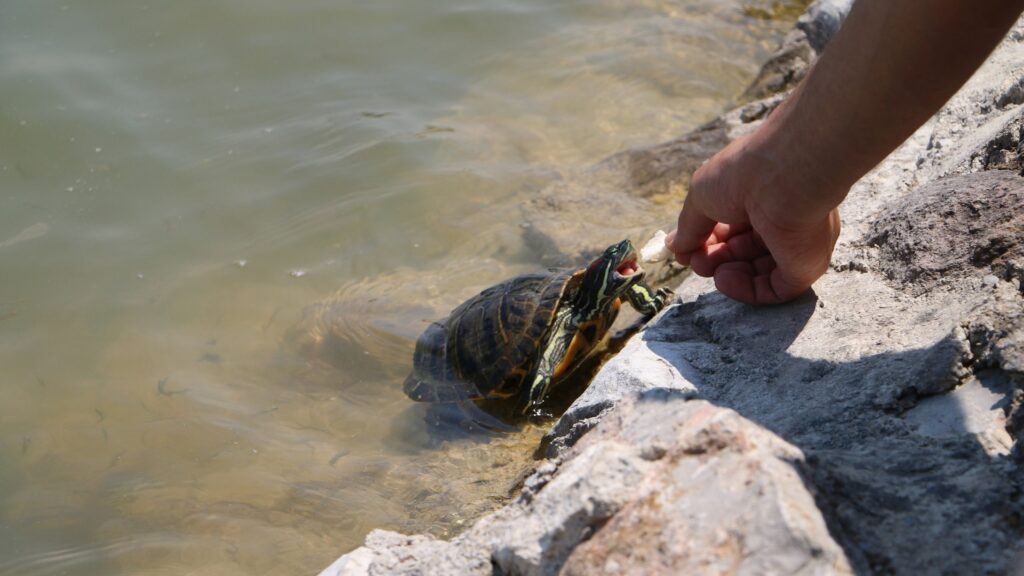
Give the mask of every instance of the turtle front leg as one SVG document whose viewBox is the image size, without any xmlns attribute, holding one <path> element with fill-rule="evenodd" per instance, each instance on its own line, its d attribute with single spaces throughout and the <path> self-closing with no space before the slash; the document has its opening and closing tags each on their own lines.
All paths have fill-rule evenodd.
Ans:
<svg viewBox="0 0 1024 576">
<path fill-rule="evenodd" d="M 528 388 L 524 387 L 520 407 L 524 415 L 537 408 L 546 397 L 553 381 L 556 377 L 556 371 L 563 362 L 570 348 L 577 330 L 574 322 L 571 317 L 571 308 L 566 308 L 557 312 L 551 331 L 551 335 L 548 340 L 538 352 L 537 366 L 533 374 L 524 384 L 528 384 Z"/>
<path fill-rule="evenodd" d="M 652 316 L 659 312 L 673 295 L 673 291 L 668 288 L 660 288 L 654 292 L 649 286 L 642 282 L 638 282 L 630 287 L 626 293 L 627 298 L 633 307 L 644 316 Z"/>
</svg>

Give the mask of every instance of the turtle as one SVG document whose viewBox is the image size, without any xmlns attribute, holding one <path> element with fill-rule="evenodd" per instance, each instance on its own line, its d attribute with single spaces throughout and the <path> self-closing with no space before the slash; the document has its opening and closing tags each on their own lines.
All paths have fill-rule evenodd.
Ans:
<svg viewBox="0 0 1024 576">
<path fill-rule="evenodd" d="M 584 269 L 551 269 L 546 272 L 521 275 L 486 289 L 456 307 L 446 319 L 430 324 L 416 342 L 412 369 L 403 386 L 405 394 L 415 401 L 442 403 L 473 401 L 495 401 L 516 417 L 524 417 L 536 412 L 552 388 L 569 375 L 604 337 L 615 318 L 624 299 L 647 318 L 661 310 L 673 294 L 669 288 L 652 289 L 644 280 L 644 270 L 638 266 L 638 253 L 629 239 L 611 245 Z"/>
</svg>

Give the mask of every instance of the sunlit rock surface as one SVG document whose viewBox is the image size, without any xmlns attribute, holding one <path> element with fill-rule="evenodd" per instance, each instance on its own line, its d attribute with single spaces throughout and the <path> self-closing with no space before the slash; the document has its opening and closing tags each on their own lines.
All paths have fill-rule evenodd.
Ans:
<svg viewBox="0 0 1024 576">
<path fill-rule="evenodd" d="M 323 574 L 843 574 L 1024 574 L 1024 459 L 1019 438 L 1024 426 L 1024 191 L 1021 133 L 1024 67 L 1024 24 L 1018 24 L 987 64 L 946 107 L 854 188 L 843 207 L 844 229 L 830 272 L 806 295 L 789 305 L 755 308 L 726 300 L 707 279 L 688 278 L 678 287 L 677 300 L 605 366 L 588 389 L 555 424 L 545 443 L 547 459 L 527 481 L 519 498 L 450 541 L 378 531 Z M 673 164 L 685 143 L 706 138 L 700 134 L 636 152 L 644 167 L 641 188 L 685 186 L 686 172 Z M 738 129 L 751 129 L 778 98 L 769 96 L 712 122 L 721 143 Z M 800 29 L 813 51 L 816 34 Z"/>
<path fill-rule="evenodd" d="M 328 574 L 493 574 L 564 574 L 741 573 L 819 574 L 851 572 L 845 554 L 829 535 L 825 523 L 800 475 L 805 459 L 798 449 L 739 415 L 673 391 L 660 389 L 635 396 L 617 406 L 594 432 L 585 436 L 557 466 L 549 466 L 535 475 L 514 504 L 480 521 L 473 529 L 445 543 L 421 536 L 407 537 L 380 531 L 370 535 L 366 547 L 343 558 Z"/>
</svg>

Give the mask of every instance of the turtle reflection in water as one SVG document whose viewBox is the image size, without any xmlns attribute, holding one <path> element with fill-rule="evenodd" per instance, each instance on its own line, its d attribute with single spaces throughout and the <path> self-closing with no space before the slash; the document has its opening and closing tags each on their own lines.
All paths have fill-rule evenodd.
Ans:
<svg viewBox="0 0 1024 576">
<path fill-rule="evenodd" d="M 667 287 L 653 291 L 644 281 L 644 272 L 638 265 L 638 253 L 628 239 L 608 248 L 584 270 L 555 270 L 545 274 L 522 275 L 487 289 L 458 306 L 445 321 L 431 324 L 416 342 L 413 370 L 403 386 L 407 395 L 418 402 L 459 403 L 468 400 L 488 402 L 491 412 L 497 405 L 502 413 L 517 420 L 536 413 L 551 389 L 573 372 L 602 339 L 618 314 L 622 299 L 626 300 L 644 316 L 652 316 L 662 309 L 672 293 Z"/>
</svg>

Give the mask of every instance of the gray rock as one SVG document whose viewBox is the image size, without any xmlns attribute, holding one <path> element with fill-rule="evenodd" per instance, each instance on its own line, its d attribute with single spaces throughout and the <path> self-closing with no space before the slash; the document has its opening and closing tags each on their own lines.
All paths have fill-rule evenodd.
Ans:
<svg viewBox="0 0 1024 576">
<path fill-rule="evenodd" d="M 1007 454 L 1014 440 L 1006 433 L 1006 414 L 1012 395 L 1012 385 L 1004 371 L 980 372 L 950 393 L 925 398 L 905 414 L 906 420 L 917 427 L 917 432 L 922 435 L 935 438 L 946 438 L 964 436 L 976 437 L 988 454 Z"/>
<path fill-rule="evenodd" d="M 869 244 L 879 248 L 881 271 L 889 278 L 917 294 L 930 290 L 942 283 L 949 283 L 968 276 L 986 276 L 989 271 L 995 276 L 1008 280 L 1024 266 L 1024 178 L 1011 171 L 995 170 L 972 175 L 940 179 L 922 187 L 893 205 L 878 219 L 868 240 Z"/>
<path fill-rule="evenodd" d="M 692 383 L 700 375 L 689 365 L 675 365 L 665 360 L 660 343 L 643 338 L 633 338 L 618 355 L 609 360 L 583 393 L 559 419 L 550 433 L 547 449 L 548 456 L 558 456 L 597 423 L 603 412 L 625 398 L 654 389 L 673 390 L 691 394 L 697 390 Z"/>
<path fill-rule="evenodd" d="M 936 116 L 928 131 L 928 149 L 920 155 L 918 172 L 924 179 L 932 179 L 952 174 L 963 174 L 993 169 L 1021 170 L 1021 147 L 1022 111 L 1019 93 L 1021 89 L 1021 62 L 1024 58 L 1024 29 L 1018 24 L 987 62 Z"/>
<path fill-rule="evenodd" d="M 668 390 L 650 390 L 623 404 L 574 449 L 582 452 L 610 442 L 626 441 L 641 448 L 641 456 L 654 462 L 648 475 L 633 488 L 634 497 L 587 541 L 577 546 L 562 569 L 562 574 L 686 574 L 711 573 L 762 574 L 840 574 L 852 572 L 847 559 L 830 535 L 799 473 L 804 459 L 798 450 L 735 414 L 700 401 L 684 402 L 685 396 Z"/>
<path fill-rule="evenodd" d="M 1009 383 L 1019 381 L 1024 299 L 1016 283 L 1001 279 L 994 288 L 982 290 L 981 280 L 998 266 L 999 258 L 970 258 L 991 246 L 990 236 L 1024 218 L 1022 209 L 986 205 L 980 231 L 969 222 L 932 220 L 929 212 L 969 204 L 976 200 L 1003 202 L 995 182 L 1020 180 L 1013 174 L 989 172 L 938 179 L 901 200 L 899 187 L 889 188 L 891 206 L 870 220 L 869 231 L 901 229 L 862 257 L 862 268 L 831 273 L 817 283 L 812 294 L 784 307 L 756 308 L 733 303 L 713 292 L 709 280 L 691 279 L 679 288 L 681 303 L 666 311 L 640 338 L 660 343 L 659 355 L 668 365 L 696 367 L 700 376 L 688 379 L 697 396 L 733 409 L 799 447 L 809 457 L 806 471 L 832 530 L 855 565 L 870 571 L 905 573 L 1004 573 L 1021 547 L 1020 519 L 1024 513 L 1020 500 L 1024 473 L 1003 458 L 1021 431 L 1020 397 Z M 917 271 L 938 262 L 956 267 L 931 276 Z M 1021 234 L 1011 234 L 999 256 L 1014 254 Z M 600 405 L 601 397 L 596 393 L 579 401 L 584 406 Z M 671 379 L 652 371 L 648 387 Z M 899 264 L 907 276 L 898 276 L 891 270 Z M 564 418 L 575 420 L 574 405 Z"/>
<path fill-rule="evenodd" d="M 846 227 L 836 269 L 816 285 L 814 294 L 785 307 L 755 309 L 733 303 L 714 293 L 709 281 L 689 278 L 678 290 L 681 300 L 640 336 L 659 343 L 661 360 L 676 367 L 691 366 L 700 374 L 686 379 L 695 395 L 735 410 L 801 448 L 809 456 L 807 472 L 832 531 L 855 565 L 866 571 L 905 573 L 1003 573 L 1021 552 L 1022 472 L 1002 457 L 1024 430 L 1024 392 L 1020 390 L 1021 293 L 1019 177 L 1009 171 L 984 171 L 994 163 L 972 161 L 985 151 L 1014 148 L 1004 134 L 1013 131 L 1021 106 L 999 85 L 1024 73 L 1024 55 L 1012 34 L 988 64 L 941 113 L 856 187 L 844 209 Z M 560 453 L 577 440 L 579 428 L 594 427 L 623 390 L 654 387 L 675 377 L 655 376 L 641 386 L 644 375 L 616 376 L 617 368 L 647 353 L 639 344 L 626 349 L 553 429 L 552 453 Z M 990 274 L 999 280 L 983 289 L 983 279 Z"/>
<path fill-rule="evenodd" d="M 1016 442 L 1013 452 L 1018 460 L 1024 460 L 1024 444 L 1018 441 L 1024 433 L 1024 361 L 1024 311 L 1010 300 L 1009 304 L 990 308 L 973 320 L 968 327 L 975 365 L 980 369 L 994 368 L 998 376 L 1004 376 L 1016 387 L 1005 410 L 1006 414 L 1006 431 Z M 1004 292 L 1013 292 L 1000 285 Z"/>
<path fill-rule="evenodd" d="M 784 438 L 809 456 L 804 469 L 833 534 L 855 566 L 867 571 L 906 573 L 998 573 L 1006 571 L 1021 547 L 1020 519 L 1024 510 L 1019 500 L 1024 474 L 1003 459 L 1020 428 L 1019 397 L 1010 385 L 1018 372 L 1020 317 L 1024 302 L 1015 285 L 1004 281 L 994 290 L 980 290 L 980 280 L 988 271 L 969 266 L 946 284 L 919 294 L 885 278 L 882 251 L 864 256 L 864 269 L 831 273 L 817 284 L 813 294 L 784 307 L 756 308 L 733 303 L 713 292 L 708 280 L 688 279 L 678 291 L 682 302 L 669 309 L 617 358 L 557 424 L 551 444 L 555 452 L 571 456 L 573 440 L 584 445 L 616 412 L 601 412 L 593 407 L 614 406 L 621 394 L 667 385 L 730 408 Z M 942 240 L 920 246 L 921 257 L 948 245 L 973 253 L 987 238 L 955 225 L 940 229 Z M 955 204 L 986 190 L 992 174 L 955 178 L 955 188 L 938 179 L 933 186 L 947 191 L 947 203 Z M 908 221 L 922 216 L 918 204 L 902 201 L 875 222 Z M 657 570 L 670 554 L 645 556 L 640 569 Z M 622 373 L 635 359 L 652 364 L 646 370 Z M 592 539 L 595 555 L 611 543 L 597 534 Z M 573 430 L 582 423 L 595 429 L 577 441 Z M 1013 401 L 1018 402 L 1008 427 L 1004 412 Z M 621 522 L 617 514 L 602 531 Z M 630 566 L 610 555 L 616 567 Z M 657 345 L 657 358 L 646 358 Z"/>
<path fill-rule="evenodd" d="M 374 530 L 363 547 L 345 556 L 322 574 L 329 576 L 356 574 L 590 574 L 594 573 L 671 574 L 734 570 L 738 574 L 846 574 L 852 571 L 840 546 L 833 540 L 800 474 L 804 459 L 800 451 L 734 413 L 670 390 L 651 390 L 622 403 L 574 448 L 544 482 L 527 489 L 515 503 L 478 522 L 474 527 L 449 542 Z"/>
<path fill-rule="evenodd" d="M 820 54 L 831 39 L 839 30 L 846 17 L 849 13 L 853 5 L 853 0 L 815 0 L 798 20 L 796 24 L 796 29 L 804 33 L 810 46 L 815 52 Z"/>
<path fill-rule="evenodd" d="M 762 99 L 785 91 L 793 87 L 804 77 L 811 66 L 838 30 L 852 7 L 854 0 L 816 0 L 799 19 L 793 31 L 788 34 L 782 45 L 767 61 L 756 78 L 744 93 L 743 99 L 748 101 Z"/>
</svg>

